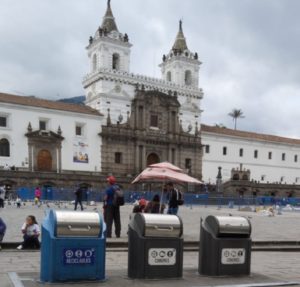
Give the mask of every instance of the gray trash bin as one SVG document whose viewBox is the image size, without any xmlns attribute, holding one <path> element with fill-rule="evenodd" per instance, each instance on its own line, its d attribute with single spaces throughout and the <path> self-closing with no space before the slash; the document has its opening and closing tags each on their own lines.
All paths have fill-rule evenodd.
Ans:
<svg viewBox="0 0 300 287">
<path fill-rule="evenodd" d="M 199 255 L 199 273 L 203 275 L 213 276 L 228 275 L 250 275 L 251 255 L 251 225 L 249 220 L 245 217 L 223 216 L 215 216 L 209 215 L 203 222 L 201 219 Z"/>
<path fill-rule="evenodd" d="M 138 213 L 133 215 L 129 224 L 128 239 L 128 277 L 133 278 L 146 279 L 175 278 L 182 277 L 183 259 L 183 240 L 182 236 L 183 232 L 183 225 L 181 220 L 177 215 L 148 214 Z"/>
</svg>

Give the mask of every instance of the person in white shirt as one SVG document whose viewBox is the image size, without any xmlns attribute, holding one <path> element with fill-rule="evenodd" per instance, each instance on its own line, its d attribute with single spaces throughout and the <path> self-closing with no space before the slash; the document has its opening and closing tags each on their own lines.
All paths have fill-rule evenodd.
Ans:
<svg viewBox="0 0 300 287">
<path fill-rule="evenodd" d="M 21 206 L 22 201 L 20 197 L 18 196 L 17 195 L 16 202 L 17 208 L 20 208 Z"/>
<path fill-rule="evenodd" d="M 21 245 L 16 248 L 20 250 L 23 249 L 39 249 L 40 247 L 40 243 L 38 239 L 40 234 L 40 228 L 36 220 L 35 216 L 31 215 L 30 215 L 26 218 L 26 222 L 23 224 L 22 229 L 23 237 L 24 241 Z"/>
</svg>

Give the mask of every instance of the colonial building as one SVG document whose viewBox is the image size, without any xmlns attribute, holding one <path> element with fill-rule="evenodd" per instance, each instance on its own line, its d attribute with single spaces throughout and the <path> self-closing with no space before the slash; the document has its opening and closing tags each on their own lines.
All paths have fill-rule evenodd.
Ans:
<svg viewBox="0 0 300 287">
<path fill-rule="evenodd" d="M 201 130 L 202 141 L 205 148 L 203 159 L 203 178 L 205 182 L 215 182 L 218 166 L 222 167 L 222 171 L 223 181 L 239 179 L 240 180 L 253 180 L 262 183 L 300 184 L 300 139 L 295 139 L 256 133 L 202 125 Z M 243 177 L 239 171 L 240 164 L 243 166 Z M 250 171 L 245 173 L 244 171 Z"/>
<path fill-rule="evenodd" d="M 98 111 L 94 110 L 87 106 L 70 104 L 45 100 L 32 97 L 25 97 L 0 93 L 0 167 L 3 169 L 14 166 L 19 170 L 35 172 L 52 172 L 59 173 L 63 171 L 77 171 L 100 172 L 101 168 L 101 159 L 100 152 L 101 138 L 97 135 L 101 130 L 103 116 Z"/>
<path fill-rule="evenodd" d="M 102 169 L 103 174 L 113 172 L 117 174 L 126 174 L 131 177 L 139 173 L 147 166 L 151 164 L 163 161 L 169 161 L 183 168 L 190 174 L 198 178 L 202 178 L 201 161 L 201 156 L 202 148 L 201 141 L 197 126 L 194 134 L 183 131 L 179 117 L 180 104 L 176 94 L 167 94 L 157 91 L 145 91 L 143 86 L 141 90 L 136 90 L 135 96 L 131 104 L 131 113 L 128 112 L 127 119 L 123 124 L 118 122 L 113 124 L 110 118 L 110 111 L 108 111 L 107 125 L 102 127 L 101 137 L 102 139 L 102 151 L 101 155 Z"/>
<path fill-rule="evenodd" d="M 130 73 L 130 53 L 132 45 L 129 40 L 129 36 L 126 33 L 122 34 L 117 27 L 110 5 L 110 1 L 107 2 L 107 10 L 105 14 L 101 25 L 95 32 L 94 37 L 90 37 L 89 44 L 87 47 L 88 56 L 90 64 L 90 72 L 84 77 L 83 84 L 87 96 L 86 104 L 91 107 L 98 110 L 107 117 L 110 109 L 110 117 L 112 123 L 122 122 L 132 110 L 131 104 L 135 96 L 136 85 L 143 86 L 146 91 L 155 90 L 165 94 L 176 93 L 179 104 L 179 118 L 181 121 L 183 130 L 191 133 L 195 133 L 196 125 L 200 126 L 201 109 L 200 109 L 203 93 L 202 89 L 198 87 L 199 77 L 199 67 L 201 63 L 198 59 L 198 54 L 194 53 L 189 50 L 184 36 L 181 21 L 179 26 L 179 30 L 174 43 L 168 54 L 162 56 L 161 70 L 162 74 L 161 79 Z"/>
<path fill-rule="evenodd" d="M 18 182 L 18 186 L 43 184 L 47 186 L 65 186 L 84 182 L 96 188 L 102 188 L 107 174 L 114 174 L 127 189 L 133 177 L 149 164 L 164 161 L 170 161 L 204 182 L 214 184 L 220 166 L 225 190 L 232 194 L 260 194 L 259 186 L 263 185 L 263 193 L 273 194 L 274 186 L 279 190 L 284 190 L 283 194 L 297 195 L 300 179 L 300 140 L 208 126 L 201 123 L 201 103 L 203 92 L 199 85 L 199 72 L 201 63 L 197 53 L 189 50 L 183 31 L 182 22 L 180 21 L 174 44 L 166 55 L 162 55 L 161 70 L 161 79 L 130 73 L 130 57 L 132 45 L 127 33 L 120 33 L 108 0 L 106 11 L 101 25 L 89 39 L 87 52 L 90 69 L 82 82 L 86 93 L 86 105 L 75 105 L 43 100 L 32 97 L 23 97 L 12 95 L 0 94 L 0 170 L 0 185 L 8 180 Z M 7 166 L 15 166 L 17 170 L 15 174 L 5 170 Z"/>
<path fill-rule="evenodd" d="M 106 12 L 101 25 L 97 30 L 94 36 L 90 38 L 87 48 L 90 65 L 90 72 L 85 76 L 83 83 L 87 97 L 86 104 L 104 114 L 107 119 L 107 125 L 102 127 L 102 160 L 103 172 L 107 173 L 112 171 L 132 175 L 138 173 L 150 163 L 168 160 L 187 170 L 190 174 L 202 178 L 201 163 L 201 141 L 199 132 L 201 111 L 200 104 L 203 94 L 202 89 L 198 88 L 200 63 L 197 53 L 193 53 L 189 50 L 183 33 L 182 22 L 179 23 L 179 29 L 174 43 L 168 54 L 162 57 L 161 69 L 162 75 L 161 79 L 157 79 L 130 73 L 130 52 L 132 45 L 127 34 L 122 34 L 117 27 L 110 4 L 108 0 Z"/>
</svg>

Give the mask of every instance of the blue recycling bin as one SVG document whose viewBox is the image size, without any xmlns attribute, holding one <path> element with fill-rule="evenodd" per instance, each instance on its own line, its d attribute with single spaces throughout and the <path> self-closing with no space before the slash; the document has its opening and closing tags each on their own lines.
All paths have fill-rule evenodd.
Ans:
<svg viewBox="0 0 300 287">
<path fill-rule="evenodd" d="M 41 282 L 48 282 L 52 283 L 57 282 L 92 281 L 100 281 L 105 280 L 105 248 L 106 242 L 105 233 L 106 227 L 101 215 L 95 212 L 56 211 L 51 209 L 47 214 L 42 224 L 42 238 L 41 257 L 40 278 Z"/>
</svg>

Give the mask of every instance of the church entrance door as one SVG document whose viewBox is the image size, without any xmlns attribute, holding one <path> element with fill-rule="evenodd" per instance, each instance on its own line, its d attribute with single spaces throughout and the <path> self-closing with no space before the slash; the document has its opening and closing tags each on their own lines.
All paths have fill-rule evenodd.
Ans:
<svg viewBox="0 0 300 287">
<path fill-rule="evenodd" d="M 52 169 L 52 158 L 51 153 L 47 150 L 44 149 L 39 151 L 37 159 L 37 167 L 38 171 L 51 171 Z"/>
<path fill-rule="evenodd" d="M 147 166 L 161 162 L 160 161 L 160 159 L 158 155 L 154 153 L 152 153 L 148 155 L 147 160 Z"/>
</svg>

